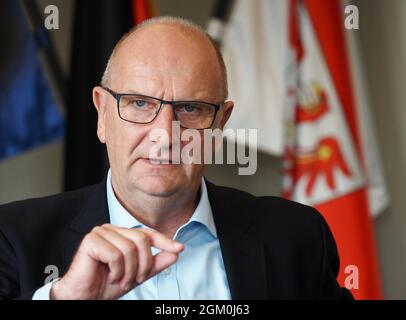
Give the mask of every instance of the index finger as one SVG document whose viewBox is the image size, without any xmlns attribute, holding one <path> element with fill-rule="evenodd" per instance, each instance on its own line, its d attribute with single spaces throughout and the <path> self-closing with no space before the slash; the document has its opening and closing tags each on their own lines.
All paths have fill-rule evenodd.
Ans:
<svg viewBox="0 0 406 320">
<path fill-rule="evenodd" d="M 178 253 L 182 251 L 184 247 L 182 244 L 174 240 L 155 230 L 144 228 L 139 228 L 133 229 L 117 227 L 110 225 L 105 226 L 114 230 L 124 236 L 135 242 L 139 240 L 137 232 L 140 232 L 147 236 L 149 241 L 151 245 L 159 249 L 169 252 L 174 253 Z"/>
<path fill-rule="evenodd" d="M 184 249 L 184 245 L 181 243 L 174 240 L 155 230 L 148 229 L 144 228 L 139 228 L 138 230 L 148 235 L 151 241 L 151 244 L 155 247 L 162 250 L 174 253 L 178 253 L 182 251 Z"/>
</svg>

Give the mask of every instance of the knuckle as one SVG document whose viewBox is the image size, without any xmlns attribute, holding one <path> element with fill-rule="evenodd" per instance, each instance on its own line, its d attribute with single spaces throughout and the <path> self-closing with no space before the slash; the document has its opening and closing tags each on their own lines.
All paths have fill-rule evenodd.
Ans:
<svg viewBox="0 0 406 320">
<path fill-rule="evenodd" d="M 114 263 L 122 263 L 124 260 L 123 254 L 119 251 L 117 250 L 115 250 L 111 252 L 111 261 Z"/>
<path fill-rule="evenodd" d="M 122 251 L 125 256 L 128 256 L 136 253 L 136 248 L 135 244 L 130 241 L 126 241 L 126 242 L 123 246 Z"/>
<path fill-rule="evenodd" d="M 84 237 L 82 242 L 85 243 L 93 242 L 95 240 L 95 236 L 94 232 L 89 232 L 91 233 L 86 234 Z"/>
<path fill-rule="evenodd" d="M 94 227 L 93 227 L 90 233 L 99 233 L 101 231 L 101 227 L 100 226 L 96 226 Z"/>
<path fill-rule="evenodd" d="M 79 252 L 89 252 L 89 250 L 94 250 L 97 246 L 97 235 L 93 233 L 87 233 L 83 238 L 78 249 Z"/>
<path fill-rule="evenodd" d="M 136 243 L 140 245 L 148 245 L 149 243 L 149 238 L 145 234 L 140 232 L 135 239 Z"/>
</svg>

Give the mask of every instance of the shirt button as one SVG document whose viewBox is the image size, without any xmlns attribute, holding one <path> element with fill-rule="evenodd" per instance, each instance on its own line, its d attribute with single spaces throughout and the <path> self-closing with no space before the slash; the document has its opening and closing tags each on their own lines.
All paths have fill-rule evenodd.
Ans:
<svg viewBox="0 0 406 320">
<path fill-rule="evenodd" d="M 166 276 L 167 276 L 171 273 L 171 269 L 169 268 L 167 268 L 163 270 L 163 274 Z"/>
</svg>

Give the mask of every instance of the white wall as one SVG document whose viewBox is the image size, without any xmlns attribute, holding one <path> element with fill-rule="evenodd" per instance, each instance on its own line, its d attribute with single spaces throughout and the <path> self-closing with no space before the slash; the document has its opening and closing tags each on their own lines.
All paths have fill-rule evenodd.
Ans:
<svg viewBox="0 0 406 320">
<path fill-rule="evenodd" d="M 375 226 L 385 297 L 395 299 L 406 299 L 406 203 L 405 199 L 406 181 L 406 61 L 406 1 L 402 0 L 359 0 L 360 22 L 359 38 L 362 50 L 371 98 L 371 110 L 375 123 L 389 189 L 392 199 L 390 207 L 375 222 Z"/>
</svg>

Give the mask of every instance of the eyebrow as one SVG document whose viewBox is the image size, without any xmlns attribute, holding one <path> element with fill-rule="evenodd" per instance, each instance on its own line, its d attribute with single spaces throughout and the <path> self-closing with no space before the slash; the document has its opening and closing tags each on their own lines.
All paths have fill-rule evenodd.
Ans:
<svg viewBox="0 0 406 320">
<path fill-rule="evenodd" d="M 195 98 L 188 98 L 172 100 L 173 101 L 199 101 L 213 103 L 219 103 L 216 101 L 214 102 L 210 102 L 215 100 L 207 96 L 201 96 L 203 97 Z M 127 94 L 133 94 L 135 95 L 146 96 L 160 99 L 163 100 L 167 100 L 162 98 L 152 94 L 152 95 L 147 93 L 143 93 L 130 89 L 124 92 L 120 92 L 120 93 Z"/>
<path fill-rule="evenodd" d="M 126 91 L 122 93 L 126 94 L 128 93 L 129 94 L 143 95 L 147 95 L 148 94 L 144 94 L 137 91 L 131 90 L 124 90 Z"/>
</svg>

